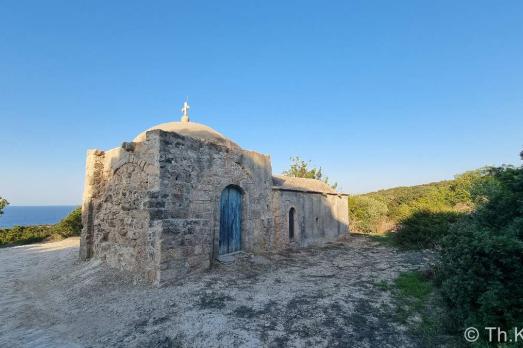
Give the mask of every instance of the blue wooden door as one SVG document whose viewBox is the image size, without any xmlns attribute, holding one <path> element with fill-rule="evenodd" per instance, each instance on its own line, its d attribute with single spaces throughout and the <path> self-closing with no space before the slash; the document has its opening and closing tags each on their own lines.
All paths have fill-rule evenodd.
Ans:
<svg viewBox="0 0 523 348">
<path fill-rule="evenodd" d="M 223 190 L 220 201 L 220 223 L 219 246 L 219 253 L 220 255 L 229 253 L 239 251 L 241 247 L 241 214 L 242 210 L 241 205 L 241 201 L 242 195 L 240 190 L 232 185 Z"/>
</svg>

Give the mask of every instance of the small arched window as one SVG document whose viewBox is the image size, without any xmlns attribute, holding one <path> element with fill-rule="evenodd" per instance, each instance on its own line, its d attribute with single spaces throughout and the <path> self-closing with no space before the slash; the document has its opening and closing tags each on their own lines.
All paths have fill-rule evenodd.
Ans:
<svg viewBox="0 0 523 348">
<path fill-rule="evenodd" d="M 293 240 L 294 239 L 295 231 L 295 208 L 292 207 L 289 211 L 289 240 Z"/>
</svg>

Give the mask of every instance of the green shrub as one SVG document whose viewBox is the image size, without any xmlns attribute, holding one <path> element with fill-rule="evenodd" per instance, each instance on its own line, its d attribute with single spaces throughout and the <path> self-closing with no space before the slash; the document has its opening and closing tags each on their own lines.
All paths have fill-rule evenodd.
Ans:
<svg viewBox="0 0 523 348">
<path fill-rule="evenodd" d="M 441 292 L 447 306 L 449 315 L 456 327 L 463 328 L 469 326 L 481 327 L 496 326 L 508 329 L 520 325 L 523 320 L 523 168 L 502 167 L 491 169 L 491 182 L 487 183 L 487 190 L 483 190 L 484 196 L 483 202 L 474 213 L 452 226 L 449 233 L 442 241 L 442 249 L 438 275 L 441 284 Z"/>
<path fill-rule="evenodd" d="M 17 244 L 25 244 L 37 242 L 41 241 L 48 237 L 52 234 L 52 226 L 42 225 L 36 225 L 34 226 L 17 226 L 10 228 L 4 229 L 0 229 L 0 246 L 6 245 Z"/>
<path fill-rule="evenodd" d="M 439 245 L 441 239 L 449 233 L 449 229 L 452 224 L 458 221 L 464 214 L 456 211 L 442 211 L 438 212 L 425 210 L 416 212 L 406 219 L 402 221 L 397 231 L 392 234 L 392 240 L 396 245 L 407 248 L 434 248 Z"/>
<path fill-rule="evenodd" d="M 384 221 L 388 210 L 386 204 L 378 200 L 364 196 L 349 196 L 349 205 L 350 227 L 352 231 L 368 233 L 374 233 L 379 232 L 379 224 Z"/>
<path fill-rule="evenodd" d="M 82 227 L 81 220 L 81 208 L 77 208 L 58 223 L 54 225 L 15 226 L 11 228 L 0 229 L 0 246 L 26 244 L 38 242 L 49 238 L 52 236 L 56 236 L 62 238 L 79 235 Z"/>
<path fill-rule="evenodd" d="M 455 226 L 452 233 L 444 241 L 440 270 L 441 289 L 451 317 L 458 327 L 477 326 L 477 327 L 496 326 L 511 328 L 521 324 L 523 317 L 523 242 L 507 231 L 492 232 L 469 221 Z"/>
<path fill-rule="evenodd" d="M 62 236 L 62 237 L 79 236 L 82 228 L 81 215 L 81 208 L 79 207 L 74 210 L 67 216 L 58 223 L 53 226 L 53 232 Z"/>
</svg>

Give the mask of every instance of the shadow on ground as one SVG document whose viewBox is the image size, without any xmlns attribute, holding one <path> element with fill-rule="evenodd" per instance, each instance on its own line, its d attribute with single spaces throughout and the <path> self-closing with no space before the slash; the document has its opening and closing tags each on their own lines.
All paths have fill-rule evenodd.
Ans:
<svg viewBox="0 0 523 348">
<path fill-rule="evenodd" d="M 394 303 L 389 292 L 381 290 L 377 284 L 392 281 L 399 273 L 419 268 L 432 261 L 434 255 L 427 251 L 403 252 L 382 245 L 366 237 L 350 237 L 348 241 L 319 248 L 310 248 L 260 256 L 245 255 L 228 265 L 220 265 L 205 274 L 193 275 L 177 285 L 157 289 L 133 280 L 127 274 L 110 269 L 97 261 L 81 262 L 77 260 L 78 238 L 58 242 L 0 250 L 0 333 L 0 346 L 96 347 L 117 346 L 125 347 L 230 346 L 261 346 L 278 347 L 301 346 L 330 347 L 334 346 L 375 347 L 419 346 L 416 338 L 410 336 L 407 328 L 394 319 Z"/>
</svg>

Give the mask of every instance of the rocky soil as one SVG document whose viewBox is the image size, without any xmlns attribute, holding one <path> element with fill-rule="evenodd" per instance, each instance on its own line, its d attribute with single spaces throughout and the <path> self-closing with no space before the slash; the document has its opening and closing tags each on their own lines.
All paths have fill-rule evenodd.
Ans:
<svg viewBox="0 0 523 348">
<path fill-rule="evenodd" d="M 0 249 L 0 347 L 227 347 L 234 346 L 257 347 L 336 347 L 380 347 L 417 346 L 421 345 L 405 326 L 396 320 L 394 302 L 389 291 L 384 291 L 378 284 L 392 281 L 401 272 L 420 268 L 432 261 L 433 255 L 427 252 L 401 252 L 363 237 L 350 237 L 348 241 L 319 248 L 310 248 L 262 256 L 242 255 L 230 264 L 222 264 L 203 274 L 195 274 L 178 284 L 157 288 L 133 279 L 131 275 L 111 269 L 96 261 L 78 262 L 78 238 L 72 238 L 57 242 Z"/>
</svg>

